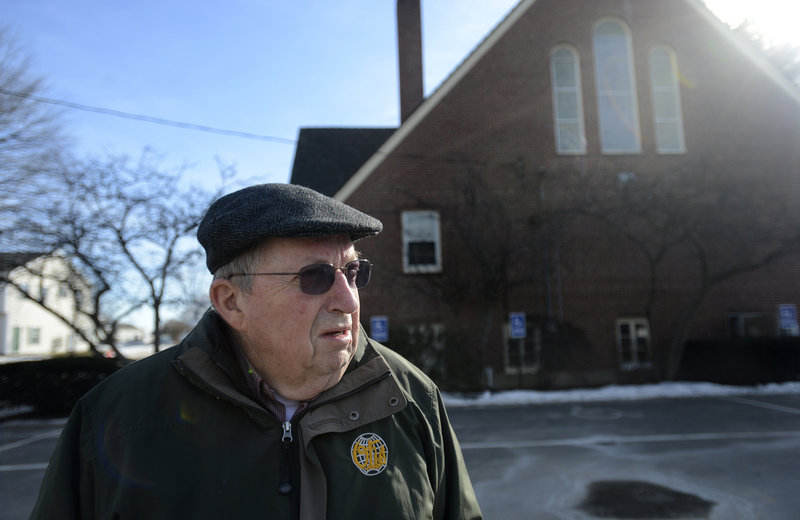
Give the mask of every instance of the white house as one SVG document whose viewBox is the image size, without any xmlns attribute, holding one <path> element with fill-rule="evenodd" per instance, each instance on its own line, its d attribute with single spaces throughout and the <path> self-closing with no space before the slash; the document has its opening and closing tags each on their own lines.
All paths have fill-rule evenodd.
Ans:
<svg viewBox="0 0 800 520">
<path fill-rule="evenodd" d="M 74 296 L 71 290 L 58 280 L 64 278 L 64 272 L 70 268 L 63 257 L 30 253 L 0 253 L 0 356 L 45 356 L 68 353 L 86 352 L 90 348 L 67 324 L 35 302 L 25 297 L 17 287 L 43 302 L 50 308 L 71 320 L 75 317 Z M 1 280 L 11 280 L 14 284 L 6 282 Z"/>
</svg>

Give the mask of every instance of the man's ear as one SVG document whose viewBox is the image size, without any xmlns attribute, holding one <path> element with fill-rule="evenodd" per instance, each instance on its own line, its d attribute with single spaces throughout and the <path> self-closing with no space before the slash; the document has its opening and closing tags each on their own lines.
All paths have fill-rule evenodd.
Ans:
<svg viewBox="0 0 800 520">
<path fill-rule="evenodd" d="M 236 330 L 242 330 L 244 326 L 244 314 L 240 306 L 241 291 L 230 280 L 224 279 L 214 279 L 211 284 L 209 290 L 210 301 L 216 310 L 231 327 Z"/>
</svg>

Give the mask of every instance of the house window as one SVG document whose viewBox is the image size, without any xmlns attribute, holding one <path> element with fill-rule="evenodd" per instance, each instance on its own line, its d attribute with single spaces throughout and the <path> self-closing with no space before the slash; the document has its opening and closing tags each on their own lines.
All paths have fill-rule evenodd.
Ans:
<svg viewBox="0 0 800 520">
<path fill-rule="evenodd" d="M 16 353 L 19 352 L 20 345 L 21 327 L 13 327 L 12 331 L 11 350 L 12 353 Z"/>
<path fill-rule="evenodd" d="M 651 346 L 649 324 L 648 320 L 643 318 L 627 318 L 617 320 L 616 328 L 617 332 L 617 341 L 620 358 L 621 367 L 624 369 L 632 369 L 650 365 L 651 361 Z"/>
<path fill-rule="evenodd" d="M 619 20 L 604 19 L 595 25 L 593 36 L 600 142 L 602 151 L 609 154 L 640 153 L 641 147 L 638 106 L 635 83 L 631 36 L 627 26 Z"/>
<path fill-rule="evenodd" d="M 772 316 L 761 312 L 736 312 L 728 315 L 728 329 L 731 338 L 739 339 L 758 338 L 766 337 L 774 333 L 774 320 Z"/>
<path fill-rule="evenodd" d="M 677 68 L 675 54 L 671 49 L 662 46 L 653 49 L 650 54 L 650 72 L 657 152 L 664 154 L 685 152 L 685 146 L 679 86 L 677 76 Z"/>
<path fill-rule="evenodd" d="M 404 273 L 428 273 L 441 272 L 441 254 L 439 213 L 434 211 L 407 211 L 402 213 L 402 227 Z"/>
<path fill-rule="evenodd" d="M 435 374 L 441 376 L 444 370 L 444 360 L 443 355 L 445 348 L 445 327 L 441 324 L 433 323 L 435 324 L 426 324 L 410 325 L 405 328 L 408 335 L 407 353 L 414 364 L 426 372 L 429 376 Z"/>
<path fill-rule="evenodd" d="M 39 345 L 41 338 L 41 332 L 40 328 L 36 327 L 32 327 L 27 329 L 28 337 L 28 344 L 33 345 Z"/>
<path fill-rule="evenodd" d="M 586 148 L 581 91 L 579 59 L 577 51 L 568 46 L 558 46 L 553 49 L 550 57 L 555 139 L 557 154 L 585 154 Z"/>
</svg>

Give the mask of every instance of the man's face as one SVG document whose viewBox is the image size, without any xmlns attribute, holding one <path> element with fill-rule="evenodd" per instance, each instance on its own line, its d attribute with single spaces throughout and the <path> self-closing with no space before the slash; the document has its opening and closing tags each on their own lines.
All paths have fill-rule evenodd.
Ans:
<svg viewBox="0 0 800 520">
<path fill-rule="evenodd" d="M 357 289 L 349 285 L 343 273 L 337 269 L 333 286 L 323 294 L 315 295 L 303 294 L 296 276 L 288 275 L 254 277 L 251 294 L 240 294 L 239 305 L 243 313 L 242 326 L 238 332 L 241 345 L 251 362 L 268 384 L 284 397 L 300 400 L 310 399 L 338 382 L 341 378 L 355 351 L 359 330 L 359 297 Z M 291 238 L 271 240 L 262 254 L 257 272 L 267 273 L 276 272 L 295 273 L 308 264 L 331 264 L 336 268 L 358 258 L 350 237 L 337 235 L 317 238 Z"/>
</svg>

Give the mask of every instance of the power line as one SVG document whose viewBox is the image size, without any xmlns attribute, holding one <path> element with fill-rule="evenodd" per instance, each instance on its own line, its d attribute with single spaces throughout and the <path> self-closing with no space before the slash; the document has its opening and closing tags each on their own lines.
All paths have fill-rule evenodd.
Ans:
<svg viewBox="0 0 800 520">
<path fill-rule="evenodd" d="M 175 127 L 248 139 L 268 141 L 277 143 L 295 145 L 295 140 L 273 136 L 263 135 L 234 130 L 224 129 L 208 126 L 131 113 L 105 108 L 85 105 L 68 101 L 38 96 L 31 94 L 0 88 L 0 93 L 6 95 L 27 99 L 35 102 L 61 106 L 73 109 L 156 124 Z"/>
<path fill-rule="evenodd" d="M 7 89 L 0 87 L 0 94 L 27 99 L 35 102 L 67 107 L 67 108 L 162 125 L 249 139 L 267 141 L 283 144 L 296 145 L 297 141 L 292 139 L 251 133 L 171 120 L 99 107 L 91 106 L 58 99 L 44 97 L 22 92 Z M 464 158 L 458 158 L 445 156 L 403 152 L 386 152 L 379 149 L 373 152 L 377 155 L 390 156 L 404 156 L 412 159 L 437 161 L 449 163 L 464 163 Z M 474 167 L 501 167 L 514 166 L 507 162 L 492 162 L 469 160 L 469 164 Z"/>
</svg>

